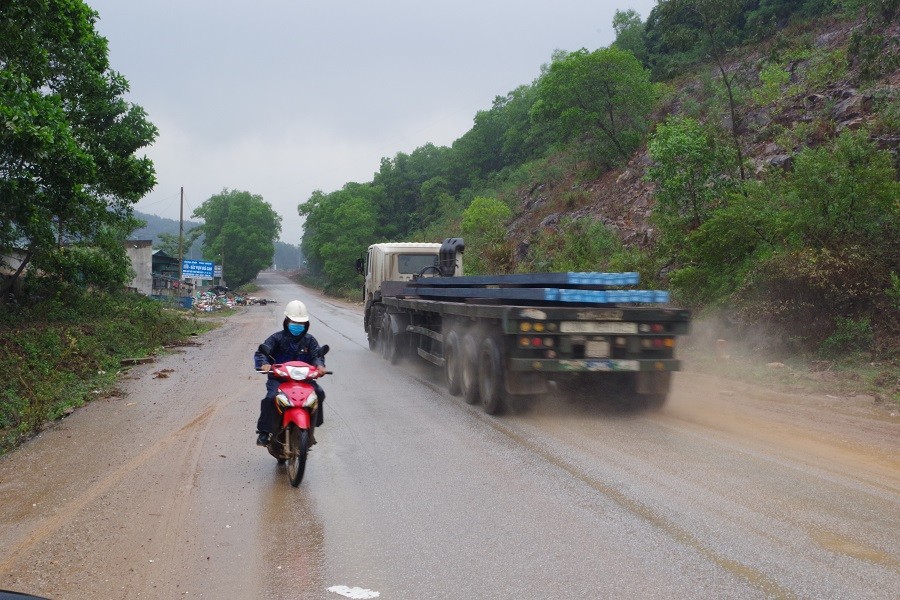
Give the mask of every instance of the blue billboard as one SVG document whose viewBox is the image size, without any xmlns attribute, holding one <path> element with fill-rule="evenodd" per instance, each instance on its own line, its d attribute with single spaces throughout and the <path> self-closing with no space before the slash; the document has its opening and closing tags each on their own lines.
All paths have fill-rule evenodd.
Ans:
<svg viewBox="0 0 900 600">
<path fill-rule="evenodd" d="M 214 263 L 212 262 L 196 260 L 182 260 L 182 277 L 185 278 L 212 279 L 214 271 Z"/>
</svg>

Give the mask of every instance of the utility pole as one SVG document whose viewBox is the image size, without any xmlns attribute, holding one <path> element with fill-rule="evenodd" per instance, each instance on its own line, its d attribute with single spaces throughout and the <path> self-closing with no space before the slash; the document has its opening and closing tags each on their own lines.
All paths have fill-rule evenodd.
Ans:
<svg viewBox="0 0 900 600">
<path fill-rule="evenodd" d="M 183 208 L 184 200 L 183 187 L 181 187 L 180 200 L 180 208 L 179 231 L 179 269 L 180 279 L 183 279 Z"/>
</svg>

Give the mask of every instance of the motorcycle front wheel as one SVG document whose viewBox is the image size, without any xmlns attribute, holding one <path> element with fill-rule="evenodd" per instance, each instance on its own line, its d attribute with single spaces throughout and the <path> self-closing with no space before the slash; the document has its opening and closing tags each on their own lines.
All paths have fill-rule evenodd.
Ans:
<svg viewBox="0 0 900 600">
<path fill-rule="evenodd" d="M 288 427 L 287 437 L 288 439 L 288 450 L 287 469 L 289 480 L 292 486 L 297 488 L 303 479 L 309 445 L 309 432 L 296 426 L 292 422 Z"/>
</svg>

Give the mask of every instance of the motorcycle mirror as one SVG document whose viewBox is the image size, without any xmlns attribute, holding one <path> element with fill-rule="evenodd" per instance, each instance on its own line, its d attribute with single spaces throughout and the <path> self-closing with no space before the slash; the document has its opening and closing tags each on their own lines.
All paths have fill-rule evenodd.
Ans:
<svg viewBox="0 0 900 600">
<path fill-rule="evenodd" d="M 330 346 L 326 344 L 321 347 L 320 348 L 320 356 L 324 357 L 329 351 L 330 350 Z"/>
<path fill-rule="evenodd" d="M 273 349 L 265 344 L 260 344 L 258 347 L 258 352 L 262 354 L 267 357 L 270 357 Z"/>
</svg>

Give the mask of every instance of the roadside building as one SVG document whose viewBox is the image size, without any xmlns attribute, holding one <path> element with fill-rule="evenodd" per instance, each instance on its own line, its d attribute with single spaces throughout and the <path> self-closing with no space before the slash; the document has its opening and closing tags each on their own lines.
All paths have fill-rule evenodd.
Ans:
<svg viewBox="0 0 900 600">
<path fill-rule="evenodd" d="M 132 269 L 134 273 L 134 277 L 127 287 L 129 289 L 147 296 L 153 295 L 153 257 L 152 240 L 127 240 L 125 244 L 126 253 L 130 261 Z"/>
<path fill-rule="evenodd" d="M 161 250 L 154 250 L 152 254 L 152 297 L 160 299 L 173 300 L 179 297 L 190 296 L 194 285 L 180 279 L 181 270 L 178 258 L 172 257 Z"/>
</svg>

